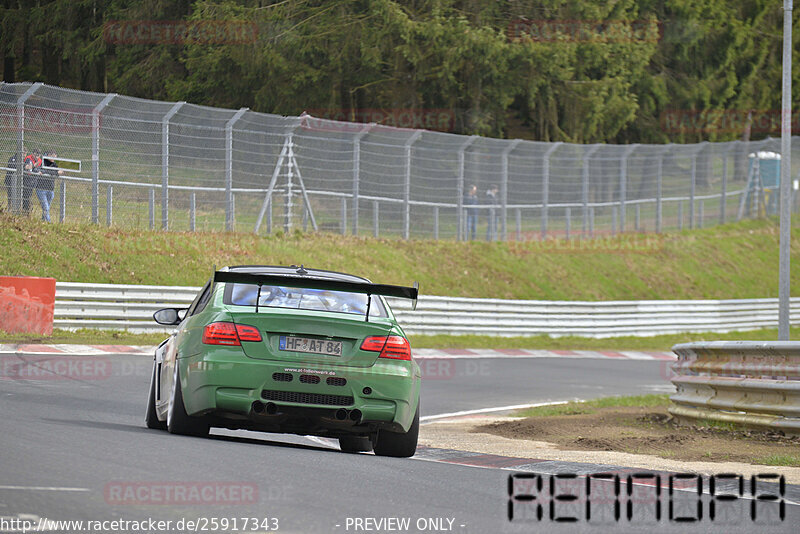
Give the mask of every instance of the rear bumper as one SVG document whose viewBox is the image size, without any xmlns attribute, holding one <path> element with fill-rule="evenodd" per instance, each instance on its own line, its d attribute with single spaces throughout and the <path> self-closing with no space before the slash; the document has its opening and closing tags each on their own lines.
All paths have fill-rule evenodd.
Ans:
<svg viewBox="0 0 800 534">
<path fill-rule="evenodd" d="M 226 418 L 230 421 L 241 421 L 241 427 L 275 427 L 277 431 L 300 431 L 294 427 L 305 425 L 343 433 L 362 432 L 380 427 L 389 428 L 395 431 L 407 431 L 412 423 L 417 406 L 421 381 L 419 368 L 415 362 L 380 359 L 371 367 L 326 366 L 296 362 L 249 359 L 237 347 L 215 349 L 208 353 L 179 359 L 184 404 L 189 415 L 211 415 Z M 335 413 L 341 409 L 351 412 L 359 409 L 361 416 L 359 421 L 337 419 Z M 271 404 L 277 409 L 273 416 L 254 411 L 254 403 Z M 307 378 L 301 383 L 300 376 L 320 378 Z"/>
</svg>

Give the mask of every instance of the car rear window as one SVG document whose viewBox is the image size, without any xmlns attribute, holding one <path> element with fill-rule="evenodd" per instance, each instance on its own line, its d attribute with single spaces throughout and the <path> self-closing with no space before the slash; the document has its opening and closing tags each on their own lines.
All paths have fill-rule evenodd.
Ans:
<svg viewBox="0 0 800 534">
<path fill-rule="evenodd" d="M 358 293 L 278 286 L 263 285 L 261 289 L 259 307 L 272 308 L 282 308 L 343 313 L 365 316 L 367 307 L 367 295 Z M 224 303 L 230 305 L 255 306 L 259 286 L 250 284 L 228 283 L 226 287 L 223 299 Z M 387 313 L 380 299 L 376 296 L 372 296 L 370 307 L 370 317 L 387 317 Z"/>
</svg>

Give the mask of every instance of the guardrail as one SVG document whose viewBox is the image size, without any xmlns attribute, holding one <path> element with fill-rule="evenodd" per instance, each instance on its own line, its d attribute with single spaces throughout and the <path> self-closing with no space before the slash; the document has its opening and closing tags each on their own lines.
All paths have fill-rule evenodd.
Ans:
<svg viewBox="0 0 800 534">
<path fill-rule="evenodd" d="M 421 296 L 416 311 L 411 310 L 410 303 L 401 299 L 388 299 L 396 315 L 407 334 L 467 334 L 501 336 L 528 336 L 533 335 L 607 337 L 626 335 L 645 336 L 686 332 L 724 332 L 777 326 L 778 299 L 580 302 L 482 299 L 430 296 Z M 120 285 L 57 282 L 54 327 L 65 329 L 92 328 L 129 330 L 133 332 L 169 331 L 152 320 L 152 313 L 160 308 L 170 306 L 188 306 L 200 288 L 194 287 Z M 800 322 L 800 297 L 791 302 L 791 320 Z"/>
<path fill-rule="evenodd" d="M 669 398 L 673 402 L 668 411 L 678 419 L 691 421 L 706 420 L 731 423 L 783 431 L 788 434 L 800 434 L 800 342 L 711 342 L 679 344 L 672 348 L 679 360 L 672 366 L 676 373 L 672 380 L 678 391 Z"/>
</svg>

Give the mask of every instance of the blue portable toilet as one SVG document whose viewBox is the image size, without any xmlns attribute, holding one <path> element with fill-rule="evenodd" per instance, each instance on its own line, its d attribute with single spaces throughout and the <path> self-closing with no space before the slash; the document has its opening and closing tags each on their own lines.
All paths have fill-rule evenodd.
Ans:
<svg viewBox="0 0 800 534">
<path fill-rule="evenodd" d="M 763 199 L 767 214 L 774 215 L 778 213 L 780 178 L 780 165 L 781 155 L 777 153 L 768 151 L 759 151 L 758 153 L 749 153 L 749 170 L 748 175 L 752 177 L 749 183 L 747 195 L 749 198 L 756 193 L 755 189 L 759 186 L 763 194 Z"/>
</svg>

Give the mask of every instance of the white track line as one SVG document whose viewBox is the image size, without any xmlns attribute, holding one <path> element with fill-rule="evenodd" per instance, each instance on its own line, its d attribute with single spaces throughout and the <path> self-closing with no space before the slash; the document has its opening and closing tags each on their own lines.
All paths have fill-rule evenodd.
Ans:
<svg viewBox="0 0 800 534">
<path fill-rule="evenodd" d="M 548 402 L 516 405 L 470 410 L 448 413 L 426 416 L 420 417 L 420 422 L 425 422 L 437 420 L 464 416 L 481 414 L 516 410 L 532 408 L 544 406 L 559 405 L 565 404 L 572 401 L 552 401 Z"/>
<path fill-rule="evenodd" d="M 88 488 L 66 487 L 57 487 L 35 486 L 27 486 L 5 485 L 0 485 L 0 490 L 17 490 L 40 491 L 53 491 L 76 492 L 87 492 L 92 491 Z"/>
</svg>

